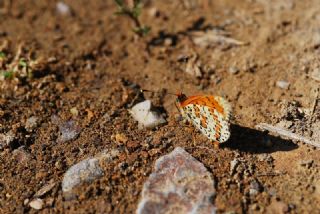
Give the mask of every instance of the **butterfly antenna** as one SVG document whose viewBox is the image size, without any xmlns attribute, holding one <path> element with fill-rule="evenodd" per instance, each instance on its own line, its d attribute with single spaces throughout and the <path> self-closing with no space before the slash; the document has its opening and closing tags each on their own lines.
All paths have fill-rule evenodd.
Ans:
<svg viewBox="0 0 320 214">
<path fill-rule="evenodd" d="M 141 89 L 140 91 L 141 93 L 146 92 L 157 93 L 161 93 L 163 92 L 158 92 L 146 89 Z M 173 93 L 167 92 L 164 93 L 167 94 L 176 96 L 178 95 Z"/>
</svg>

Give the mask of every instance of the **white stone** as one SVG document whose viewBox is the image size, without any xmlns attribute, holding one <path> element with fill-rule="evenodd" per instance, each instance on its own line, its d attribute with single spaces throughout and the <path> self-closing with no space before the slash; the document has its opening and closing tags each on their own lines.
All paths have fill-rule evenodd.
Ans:
<svg viewBox="0 0 320 214">
<path fill-rule="evenodd" d="M 151 110 L 151 102 L 150 100 L 146 100 L 144 101 L 139 103 L 132 107 L 129 111 L 133 118 L 139 123 L 139 127 L 140 129 L 144 127 L 147 128 L 153 128 L 159 125 L 166 123 L 166 120 L 160 115 L 158 113 Z"/>
<path fill-rule="evenodd" d="M 284 80 L 281 80 L 276 82 L 277 87 L 284 89 L 288 89 L 290 85 L 290 83 Z"/>
<path fill-rule="evenodd" d="M 30 207 L 37 210 L 41 210 L 43 207 L 44 203 L 42 199 L 37 198 L 33 200 L 29 203 L 29 205 Z"/>
<path fill-rule="evenodd" d="M 71 10 L 69 6 L 65 3 L 61 1 L 59 1 L 58 3 L 57 1 L 56 8 L 57 12 L 62 15 L 69 15 L 71 14 Z"/>
</svg>

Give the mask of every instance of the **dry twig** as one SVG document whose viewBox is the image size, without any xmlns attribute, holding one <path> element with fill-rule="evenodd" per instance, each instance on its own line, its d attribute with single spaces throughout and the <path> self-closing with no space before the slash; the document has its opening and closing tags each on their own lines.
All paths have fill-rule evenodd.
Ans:
<svg viewBox="0 0 320 214">
<path fill-rule="evenodd" d="M 269 124 L 263 123 L 261 123 L 255 126 L 257 127 L 255 128 L 263 130 L 267 130 L 274 133 L 292 140 L 299 141 L 300 141 L 309 145 L 313 146 L 317 148 L 320 148 L 320 144 L 312 141 L 304 137 L 294 133 L 290 132 L 290 131 L 279 127 L 273 126 Z"/>
</svg>

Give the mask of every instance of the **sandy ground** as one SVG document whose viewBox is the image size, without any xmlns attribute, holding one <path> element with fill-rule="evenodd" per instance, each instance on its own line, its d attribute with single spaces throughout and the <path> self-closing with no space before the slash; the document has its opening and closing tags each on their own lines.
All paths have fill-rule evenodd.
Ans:
<svg viewBox="0 0 320 214">
<path fill-rule="evenodd" d="M 145 1 L 140 19 L 143 24 L 151 27 L 149 34 L 141 39 L 132 31 L 133 23 L 129 18 L 113 15 L 117 10 L 113 1 L 64 1 L 71 9 L 63 14 L 56 9 L 57 1 L 0 1 L 0 69 L 3 77 L 0 83 L 0 173 L 0 213 L 135 213 L 142 187 L 152 170 L 156 160 L 179 146 L 185 148 L 191 155 L 204 164 L 215 179 L 217 192 L 213 202 L 217 208 L 218 213 L 320 213 L 320 161 L 319 150 L 300 142 L 280 138 L 259 130 L 255 126 L 261 122 L 284 127 L 315 142 L 320 142 L 320 103 L 316 101 L 320 83 L 316 76 L 320 69 L 320 5 L 318 0 L 299 1 L 295 0 L 260 0 L 174 1 Z M 211 142 L 193 128 L 187 127 L 179 120 L 174 104 L 175 98 L 165 92 L 175 93 L 181 91 L 188 95 L 211 94 L 225 97 L 233 105 L 232 138 L 218 149 L 214 149 Z M 73 165 L 104 150 L 118 149 L 119 155 L 105 167 L 106 174 L 101 178 L 77 188 L 78 198 L 66 201 L 60 188 L 64 173 Z M 128 111 L 137 100 L 140 88 L 162 92 L 143 94 L 166 116 L 167 124 L 152 130 L 140 129 Z M 80 132 L 76 138 L 65 142 L 60 139 L 59 126 L 60 121 L 73 121 Z M 49 182 L 56 184 L 41 197 L 44 203 L 42 209 L 38 211 L 28 206 L 36 192 Z M 230 175 L 230 162 L 236 159 L 241 166 L 235 175 Z M 250 194 L 251 181 L 257 181 L 260 187 L 257 194 Z M 210 31 L 215 40 L 203 41 Z M 125 140 L 115 139 L 116 134 L 123 136 Z M 191 74 L 185 71 L 191 66 Z M 200 44 L 194 39 L 200 37 Z"/>
</svg>

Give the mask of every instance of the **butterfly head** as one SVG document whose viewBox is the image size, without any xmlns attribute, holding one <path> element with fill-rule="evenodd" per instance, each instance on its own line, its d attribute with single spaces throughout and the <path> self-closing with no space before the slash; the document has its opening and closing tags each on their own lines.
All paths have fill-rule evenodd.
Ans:
<svg viewBox="0 0 320 214">
<path fill-rule="evenodd" d="M 186 95 L 181 92 L 176 93 L 176 94 L 168 92 L 166 92 L 167 94 L 177 96 L 176 102 L 177 101 L 179 103 L 180 103 L 188 99 Z M 141 89 L 141 91 L 140 89 L 141 93 L 145 92 L 160 93 L 158 92 L 157 92 L 145 89 Z"/>
<path fill-rule="evenodd" d="M 177 102 L 181 103 L 182 102 L 186 100 L 187 98 L 187 96 L 181 92 L 180 92 L 176 94 L 177 98 Z"/>
</svg>

